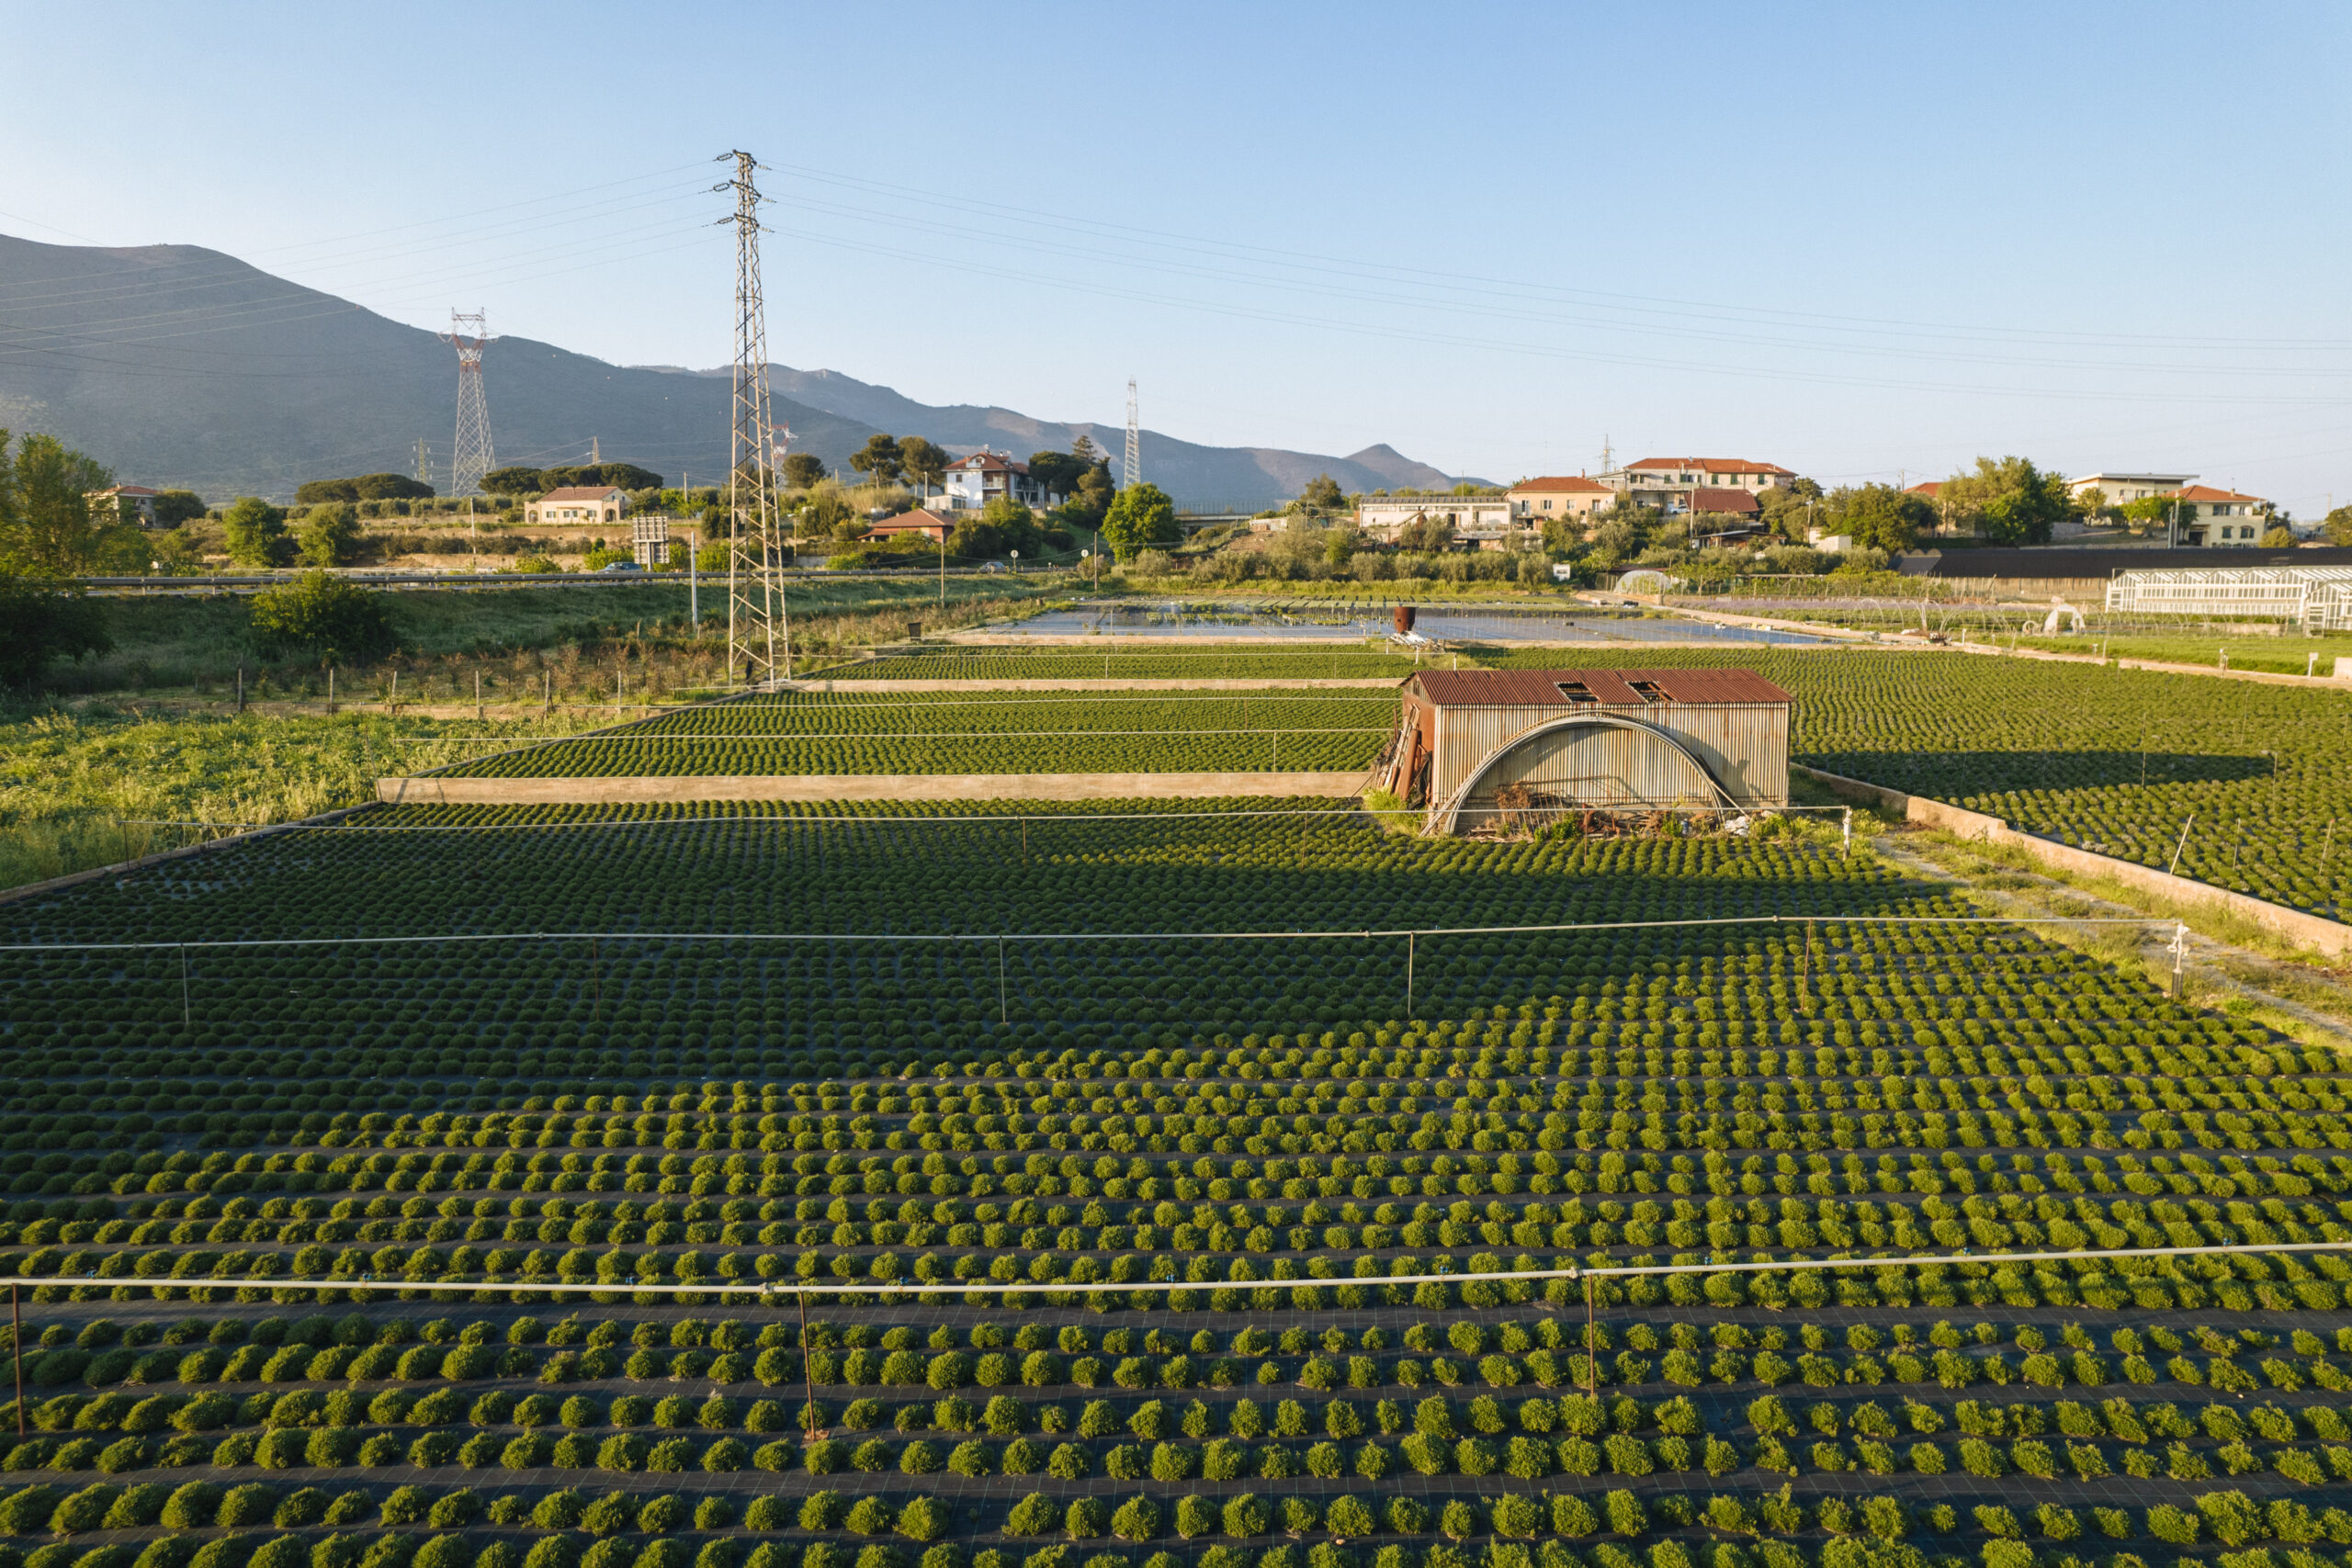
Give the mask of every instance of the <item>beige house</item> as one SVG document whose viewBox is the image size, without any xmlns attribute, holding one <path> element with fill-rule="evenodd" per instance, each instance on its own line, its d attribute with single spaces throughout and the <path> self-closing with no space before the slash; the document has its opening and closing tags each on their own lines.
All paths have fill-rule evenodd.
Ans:
<svg viewBox="0 0 2352 1568">
<path fill-rule="evenodd" d="M 2222 546 L 2245 547 L 2256 546 L 2269 525 L 2273 504 L 2261 497 L 2192 484 L 2176 492 L 2179 506 L 2179 537 L 2183 544 L 2196 546 Z"/>
<path fill-rule="evenodd" d="M 620 522 L 628 516 L 628 492 L 617 487 L 578 486 L 559 488 L 526 504 L 526 518 L 530 525 L 585 525 Z"/>
<path fill-rule="evenodd" d="M 1536 526 L 1555 519 L 1572 518 L 1581 521 L 1614 503 L 1618 494 L 1611 486 L 1585 476 L 1544 477 L 1521 480 L 1506 493 L 1512 518 L 1524 525 Z"/>
</svg>

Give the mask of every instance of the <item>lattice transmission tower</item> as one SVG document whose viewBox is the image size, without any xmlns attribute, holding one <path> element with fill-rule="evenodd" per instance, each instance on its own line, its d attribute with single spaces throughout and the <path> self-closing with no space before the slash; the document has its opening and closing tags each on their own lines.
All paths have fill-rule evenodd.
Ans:
<svg viewBox="0 0 2352 1568">
<path fill-rule="evenodd" d="M 482 478 L 496 466 L 481 371 L 482 349 L 494 339 L 486 333 L 486 311 L 460 312 L 452 308 L 452 329 L 442 336 L 458 350 L 459 370 L 450 495 L 456 498 L 479 492 Z"/>
<path fill-rule="evenodd" d="M 748 152 L 737 151 L 720 156 L 734 163 L 734 176 L 712 188 L 734 193 L 737 253 L 729 485 L 729 649 L 730 671 L 741 671 L 747 684 L 763 684 L 792 674 L 789 621 L 776 570 L 781 520 L 776 497 L 776 434 L 772 423 L 767 376 L 757 209 L 762 200 L 754 182 L 757 161 Z M 778 658 L 778 625 L 782 630 L 781 670 Z"/>
<path fill-rule="evenodd" d="M 1123 469 L 1124 488 L 1131 488 L 1140 481 L 1138 407 L 1136 379 L 1131 377 L 1128 384 L 1127 394 L 1125 441 Z"/>
</svg>

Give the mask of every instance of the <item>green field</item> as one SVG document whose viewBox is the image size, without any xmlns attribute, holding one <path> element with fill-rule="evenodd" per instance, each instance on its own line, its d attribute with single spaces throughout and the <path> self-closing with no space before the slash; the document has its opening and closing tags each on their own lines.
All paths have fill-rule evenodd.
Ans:
<svg viewBox="0 0 2352 1568">
<path fill-rule="evenodd" d="M 453 768 L 456 776 L 501 777 L 732 774 L 1347 770 L 1368 768 L 1396 723 L 1397 701 L 1390 692 L 1286 694 L 1095 693 L 1059 698 L 1033 694 L 981 693 L 862 696 L 793 694 L 670 714 L 610 737 L 554 742 Z"/>
<path fill-rule="evenodd" d="M 2178 848 L 2180 874 L 2336 919 L 2352 898 L 2352 859 L 2337 844 L 2352 829 L 2352 693 L 2208 681 L 2203 678 L 1973 656 L 1848 650 L 1723 653 L 1674 650 L 1577 654 L 1577 661 L 1608 665 L 1741 665 L 1772 678 L 1797 697 L 1792 755 L 1809 765 L 1996 815 L 2017 828 L 2148 865 L 2166 867 Z M 1484 663 L 1543 668 L 1558 660 L 1556 651 L 1487 651 Z"/>
<path fill-rule="evenodd" d="M 28 1280 L 26 1437 L 1 1454 L 0 1530 L 27 1568 L 2000 1568 L 2302 1558 L 2341 1529 L 2352 1462 L 2352 1265 L 2291 1244 L 2351 1240 L 2352 1130 L 2341 1063 L 2159 994 L 2120 935 L 2070 948 L 2020 925 L 1952 922 L 1967 906 L 1815 830 L 1774 823 L 1757 836 L 1484 843 L 1398 838 L 1329 803 L 992 808 L 395 808 L 2 908 L 1 1001 L 0 1273 Z M 1837 1256 L 1847 1269 L 1738 1274 L 1709 1264 Z M 2116 1259 L 2102 1248 L 2219 1245 L 2240 1254 Z M 1589 1326 L 1580 1286 L 1548 1270 L 1598 1268 Z M 954 1286 L 945 1296 L 889 1298 L 892 1280 Z M 1610 1265 L 1690 1264 L 1662 1280 Z"/>
</svg>

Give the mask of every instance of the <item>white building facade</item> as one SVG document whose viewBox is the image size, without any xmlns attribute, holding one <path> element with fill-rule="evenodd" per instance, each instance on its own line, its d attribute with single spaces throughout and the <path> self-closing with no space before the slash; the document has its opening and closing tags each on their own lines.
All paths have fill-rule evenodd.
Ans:
<svg viewBox="0 0 2352 1568">
<path fill-rule="evenodd" d="M 982 510 L 992 501 L 1001 498 L 1021 502 L 1035 511 L 1046 511 L 1060 504 L 1066 498 L 1032 478 L 1026 464 L 1016 461 L 1008 455 L 986 449 L 951 462 L 945 468 L 941 494 L 926 502 L 933 509 L 951 512 Z"/>
</svg>

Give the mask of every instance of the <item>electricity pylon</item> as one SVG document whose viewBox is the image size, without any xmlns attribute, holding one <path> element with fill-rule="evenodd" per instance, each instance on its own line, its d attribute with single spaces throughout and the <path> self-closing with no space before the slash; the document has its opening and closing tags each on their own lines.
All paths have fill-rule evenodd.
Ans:
<svg viewBox="0 0 2352 1568">
<path fill-rule="evenodd" d="M 734 161 L 734 177 L 712 188 L 734 193 L 737 261 L 729 491 L 729 652 L 730 673 L 741 669 L 748 684 L 766 685 L 778 676 L 777 626 L 783 622 L 782 676 L 793 674 L 788 615 L 775 574 L 780 520 L 776 496 L 775 440 L 768 389 L 757 209 L 763 199 L 754 184 L 755 158 L 738 150 L 721 157 Z"/>
<path fill-rule="evenodd" d="M 1124 488 L 1131 488 L 1140 481 L 1139 451 L 1139 434 L 1136 385 L 1135 378 L 1131 377 L 1128 384 L 1125 440 L 1123 474 Z"/>
<path fill-rule="evenodd" d="M 442 336 L 458 350 L 459 369 L 450 495 L 456 497 L 480 492 L 481 479 L 496 466 L 481 372 L 482 350 L 492 339 L 486 332 L 486 311 L 460 312 L 452 308 L 452 329 Z"/>
</svg>

